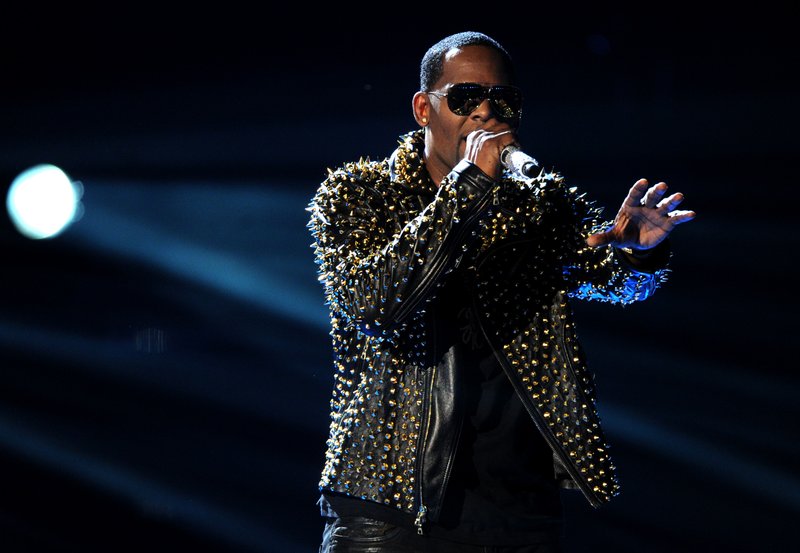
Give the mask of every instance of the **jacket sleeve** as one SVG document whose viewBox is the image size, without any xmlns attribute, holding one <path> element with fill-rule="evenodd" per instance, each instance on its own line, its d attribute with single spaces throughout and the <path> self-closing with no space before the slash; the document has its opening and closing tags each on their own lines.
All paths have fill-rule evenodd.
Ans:
<svg viewBox="0 0 800 553">
<path fill-rule="evenodd" d="M 654 249 L 647 260 L 634 266 L 623 251 L 611 246 L 592 248 L 585 243 L 589 235 L 606 229 L 611 225 L 611 221 L 601 221 L 602 210 L 586 199 L 585 194 L 579 194 L 576 188 L 565 188 L 561 176 L 554 176 L 555 181 L 559 184 L 553 189 L 561 191 L 559 212 L 566 217 L 567 223 L 564 227 L 566 232 L 563 273 L 567 283 L 569 296 L 578 299 L 611 302 L 625 305 L 648 298 L 667 280 L 671 253 L 669 242 L 665 241 Z"/>
<path fill-rule="evenodd" d="M 332 312 L 345 320 L 334 320 L 333 324 L 343 327 L 352 325 L 368 335 L 383 336 L 419 311 L 446 274 L 453 269 L 474 228 L 489 202 L 495 183 L 475 165 L 464 161 L 457 165 L 439 186 L 434 199 L 417 213 L 405 214 L 387 177 L 378 186 L 371 177 L 351 166 L 334 172 L 321 184 L 308 209 L 311 213 L 309 224 L 321 283 Z"/>
</svg>

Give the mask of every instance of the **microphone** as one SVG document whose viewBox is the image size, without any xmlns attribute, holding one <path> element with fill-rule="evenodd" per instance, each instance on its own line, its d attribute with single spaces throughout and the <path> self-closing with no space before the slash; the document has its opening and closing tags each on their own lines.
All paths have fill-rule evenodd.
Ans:
<svg viewBox="0 0 800 553">
<path fill-rule="evenodd" d="M 500 156 L 501 164 L 507 169 L 524 177 L 535 177 L 537 168 L 539 167 L 538 161 L 521 150 L 516 145 L 510 144 L 503 149 Z"/>
</svg>

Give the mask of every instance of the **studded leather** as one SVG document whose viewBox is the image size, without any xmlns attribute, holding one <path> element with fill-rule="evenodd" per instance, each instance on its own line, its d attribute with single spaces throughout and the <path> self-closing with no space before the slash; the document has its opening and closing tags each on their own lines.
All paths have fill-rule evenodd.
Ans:
<svg viewBox="0 0 800 553">
<path fill-rule="evenodd" d="M 432 348 L 437 290 L 454 270 L 471 281 L 473 308 L 480 327 L 532 418 L 554 451 L 554 474 L 567 487 L 578 487 L 594 507 L 606 502 L 620 491 L 597 409 L 594 383 L 577 336 L 570 301 L 575 298 L 624 304 L 648 298 L 667 277 L 666 261 L 650 272 L 635 271 L 613 247 L 591 249 L 585 245 L 585 236 L 602 228 L 599 210 L 554 172 L 523 180 L 506 173 L 497 183 L 468 162 L 462 162 L 438 185 L 430 180 L 422 158 L 422 133 L 416 130 L 401 137 L 399 147 L 391 157 L 380 161 L 360 160 L 330 171 L 309 205 L 312 244 L 330 315 L 335 374 L 331 405 L 331 424 L 320 488 L 393 507 L 408 514 L 421 513 L 436 519 L 460 425 L 456 407 L 455 363 Z"/>
</svg>

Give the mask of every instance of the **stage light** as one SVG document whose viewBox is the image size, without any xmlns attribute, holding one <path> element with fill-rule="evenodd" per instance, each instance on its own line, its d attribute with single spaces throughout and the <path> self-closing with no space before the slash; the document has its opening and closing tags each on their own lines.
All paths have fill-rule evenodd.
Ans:
<svg viewBox="0 0 800 553">
<path fill-rule="evenodd" d="M 61 233 L 82 214 L 82 206 L 80 202 L 83 192 L 81 182 L 73 181 L 58 167 L 48 164 L 42 164 L 30 168 L 18 175 L 12 183 L 7 196 L 7 207 L 10 218 L 20 233 L 31 239 L 42 239 L 51 238 Z"/>
</svg>

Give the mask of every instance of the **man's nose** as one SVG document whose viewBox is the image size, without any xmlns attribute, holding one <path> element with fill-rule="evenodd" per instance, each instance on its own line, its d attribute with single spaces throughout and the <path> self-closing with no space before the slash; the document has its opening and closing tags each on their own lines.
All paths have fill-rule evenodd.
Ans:
<svg viewBox="0 0 800 553">
<path fill-rule="evenodd" d="M 490 99 L 486 98 L 481 102 L 478 106 L 471 114 L 472 117 L 477 118 L 484 121 L 492 117 L 498 118 L 498 114 L 494 110 L 491 105 Z"/>
</svg>

